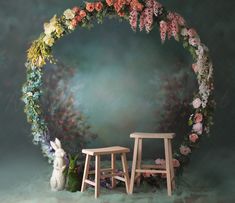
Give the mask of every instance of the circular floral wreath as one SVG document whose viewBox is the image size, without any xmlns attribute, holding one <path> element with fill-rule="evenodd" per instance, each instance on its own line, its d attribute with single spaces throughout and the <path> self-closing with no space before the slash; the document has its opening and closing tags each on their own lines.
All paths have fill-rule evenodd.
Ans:
<svg viewBox="0 0 235 203">
<path fill-rule="evenodd" d="M 49 143 L 50 139 L 50 135 L 41 110 L 40 103 L 43 70 L 42 68 L 48 61 L 52 63 L 56 62 L 52 54 L 52 48 L 57 40 L 70 33 L 77 27 L 91 28 L 93 26 L 92 22 L 96 19 L 98 23 L 102 23 L 104 16 L 112 17 L 117 16 L 122 19 L 129 20 L 131 27 L 135 32 L 138 26 L 141 32 L 144 28 L 148 34 L 157 24 L 160 31 L 160 35 L 162 42 L 173 37 L 175 40 L 181 42 L 185 48 L 189 51 L 193 58 L 192 68 L 197 77 L 199 90 L 195 92 L 192 102 L 192 113 L 189 117 L 188 124 L 190 127 L 190 132 L 184 136 L 182 143 L 174 151 L 174 156 L 176 163 L 182 167 L 188 162 L 190 154 L 197 146 L 202 137 L 202 134 L 209 134 L 210 127 L 213 123 L 212 118 L 214 103 L 212 95 L 213 87 L 213 69 L 211 60 L 208 53 L 208 49 L 201 41 L 197 33 L 194 29 L 187 26 L 184 18 L 177 13 L 168 11 L 158 2 L 154 0 L 105 0 L 92 3 L 86 2 L 83 6 L 65 10 L 61 18 L 55 15 L 49 22 L 44 24 L 44 31 L 37 40 L 34 41 L 28 51 L 26 66 L 27 70 L 27 80 L 22 89 L 23 93 L 22 99 L 26 105 L 24 110 L 27 115 L 27 120 L 32 126 L 33 141 L 36 145 L 40 143 L 44 156 L 48 157 L 49 162 L 53 160 L 53 152 Z"/>
</svg>

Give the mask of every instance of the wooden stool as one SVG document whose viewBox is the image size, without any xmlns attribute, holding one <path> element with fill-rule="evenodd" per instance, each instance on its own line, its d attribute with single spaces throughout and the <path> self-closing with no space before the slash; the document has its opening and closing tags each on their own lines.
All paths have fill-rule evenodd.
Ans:
<svg viewBox="0 0 235 203">
<path fill-rule="evenodd" d="M 131 138 L 135 138 L 135 141 L 133 155 L 132 169 L 130 185 L 129 191 L 131 195 L 132 194 L 135 180 L 137 180 L 137 184 L 141 183 L 140 182 L 140 177 L 141 173 L 166 173 L 167 183 L 167 187 L 168 195 L 171 196 L 172 194 L 172 189 L 174 189 L 175 188 L 174 171 L 172 160 L 173 160 L 172 155 L 172 151 L 171 138 L 172 140 L 175 134 L 173 133 L 134 133 L 130 135 Z M 156 165 L 141 165 L 142 155 L 142 139 L 164 139 L 165 156 L 166 164 L 166 169 L 156 170 L 159 167 Z M 137 177 L 136 175 L 137 172 Z"/>
<path fill-rule="evenodd" d="M 101 148 L 91 149 L 84 149 L 83 148 L 82 153 L 86 154 L 86 158 L 84 171 L 82 184 L 81 191 L 82 193 L 86 188 L 87 184 L 91 185 L 95 187 L 95 198 L 99 197 L 100 191 L 100 178 L 111 177 L 112 183 L 112 187 L 113 189 L 116 185 L 116 179 L 125 182 L 126 188 L 126 192 L 129 193 L 129 185 L 130 181 L 129 180 L 128 167 L 126 157 L 126 153 L 131 151 L 127 148 L 118 146 L 114 146 L 112 147 Z M 100 169 L 100 156 L 103 155 L 108 155 L 110 154 L 111 156 L 111 168 Z M 121 154 L 121 156 L 123 171 L 121 175 L 125 176 L 124 177 L 118 176 L 116 172 L 116 168 L 115 164 L 116 160 L 116 154 Z M 89 168 L 91 156 L 95 156 L 95 171 L 89 171 Z M 89 174 L 95 174 L 95 182 L 89 180 L 88 178 Z M 108 173 L 110 174 L 107 174 L 101 175 L 101 172 Z"/>
</svg>

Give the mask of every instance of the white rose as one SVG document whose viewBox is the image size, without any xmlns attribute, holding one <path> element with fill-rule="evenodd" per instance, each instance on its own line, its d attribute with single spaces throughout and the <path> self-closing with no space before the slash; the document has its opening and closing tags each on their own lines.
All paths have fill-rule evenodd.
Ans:
<svg viewBox="0 0 235 203">
<path fill-rule="evenodd" d="M 199 45 L 200 43 L 200 39 L 198 38 L 189 38 L 189 44 L 195 47 Z"/>
<path fill-rule="evenodd" d="M 202 102 L 201 102 L 200 98 L 196 98 L 192 103 L 194 108 L 196 109 L 200 107 Z"/>
<path fill-rule="evenodd" d="M 188 34 L 188 32 L 186 28 L 183 28 L 181 31 L 181 35 L 183 36 L 187 36 Z"/>
<path fill-rule="evenodd" d="M 27 92 L 27 96 L 33 96 L 33 93 L 31 92 Z"/>
<path fill-rule="evenodd" d="M 48 35 L 46 35 L 43 39 L 44 42 L 49 46 L 53 46 L 54 42 L 55 42 L 54 38 Z"/>
<path fill-rule="evenodd" d="M 203 134 L 202 133 L 203 127 L 202 128 L 202 123 L 197 123 L 193 125 L 193 131 L 197 133 L 199 135 Z"/>
<path fill-rule="evenodd" d="M 73 19 L 75 16 L 75 12 L 73 10 L 69 9 L 68 9 L 64 11 L 64 14 L 65 18 L 69 20 L 69 19 Z"/>
<path fill-rule="evenodd" d="M 56 30 L 56 29 L 55 25 L 53 24 L 55 23 L 45 23 L 44 26 L 44 33 L 47 35 L 52 35 L 50 34 Z"/>
</svg>

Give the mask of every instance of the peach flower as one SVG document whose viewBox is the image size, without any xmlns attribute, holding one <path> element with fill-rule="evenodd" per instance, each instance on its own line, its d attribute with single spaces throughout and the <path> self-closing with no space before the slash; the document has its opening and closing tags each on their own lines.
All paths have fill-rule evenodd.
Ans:
<svg viewBox="0 0 235 203">
<path fill-rule="evenodd" d="M 200 113 L 196 113 L 194 117 L 194 121 L 195 123 L 199 123 L 202 122 L 203 118 L 203 115 Z"/>
<path fill-rule="evenodd" d="M 76 18 L 72 19 L 71 24 L 73 27 L 76 27 L 78 23 L 76 19 L 74 19 Z"/>
<path fill-rule="evenodd" d="M 113 4 L 113 0 L 106 0 L 106 2 L 108 6 L 112 6 Z"/>
<path fill-rule="evenodd" d="M 77 22 L 81 22 L 82 18 L 80 15 L 78 16 L 76 16 L 76 18 Z"/>
<path fill-rule="evenodd" d="M 99 12 L 100 11 L 102 10 L 103 6 L 102 2 L 96 2 L 95 5 L 95 10 Z"/>
<path fill-rule="evenodd" d="M 193 65 L 192 63 L 192 68 L 195 73 L 197 73 L 199 70 L 198 66 L 195 62 Z"/>
<path fill-rule="evenodd" d="M 180 163 L 177 159 L 173 159 L 173 167 L 178 168 L 180 165 Z"/>
<path fill-rule="evenodd" d="M 82 18 L 86 17 L 86 12 L 83 10 L 82 9 L 79 13 L 79 14 L 81 17 Z"/>
<path fill-rule="evenodd" d="M 191 153 L 191 149 L 188 147 L 181 145 L 180 149 L 180 153 L 186 156 L 187 155 L 190 153 Z"/>
<path fill-rule="evenodd" d="M 199 138 L 197 134 L 194 133 L 189 135 L 189 140 L 194 143 L 199 139 L 197 138 Z"/>
<path fill-rule="evenodd" d="M 93 12 L 95 8 L 95 4 L 94 3 L 86 2 L 86 10 L 89 12 Z"/>
</svg>

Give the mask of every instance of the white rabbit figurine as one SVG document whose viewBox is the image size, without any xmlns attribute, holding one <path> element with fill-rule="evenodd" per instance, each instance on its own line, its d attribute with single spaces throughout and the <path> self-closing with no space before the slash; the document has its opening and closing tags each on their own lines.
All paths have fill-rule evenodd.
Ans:
<svg viewBox="0 0 235 203">
<path fill-rule="evenodd" d="M 63 172 L 66 167 L 66 165 L 64 161 L 65 152 L 61 147 L 61 142 L 56 137 L 55 142 L 50 141 L 50 143 L 52 147 L 55 151 L 55 157 L 53 165 L 53 170 L 52 175 L 50 181 L 51 190 L 54 191 L 56 191 L 63 190 L 65 185 L 65 177 L 63 173 Z"/>
</svg>

